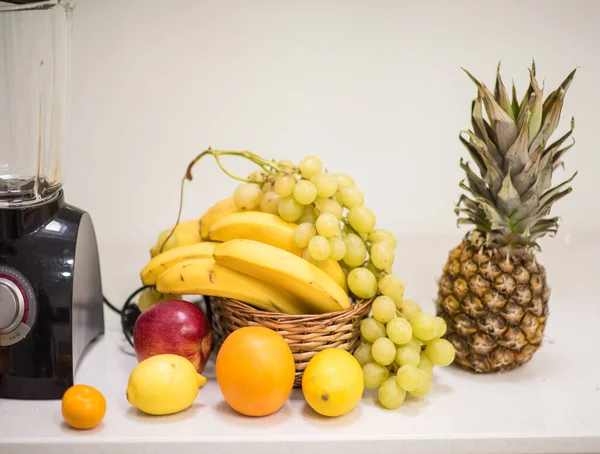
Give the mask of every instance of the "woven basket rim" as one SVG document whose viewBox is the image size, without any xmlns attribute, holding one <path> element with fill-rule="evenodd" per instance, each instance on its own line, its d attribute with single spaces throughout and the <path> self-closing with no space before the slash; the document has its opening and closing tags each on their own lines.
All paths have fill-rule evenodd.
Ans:
<svg viewBox="0 0 600 454">
<path fill-rule="evenodd" d="M 296 322 L 314 321 L 325 320 L 330 321 L 350 317 L 359 312 L 372 303 L 375 298 L 367 299 L 362 299 L 353 304 L 347 309 L 319 314 L 297 314 L 299 315 L 271 312 L 256 308 L 249 304 L 235 299 L 223 297 L 210 297 L 211 300 L 223 301 L 238 306 L 250 315 L 263 318 L 281 321 Z"/>
</svg>

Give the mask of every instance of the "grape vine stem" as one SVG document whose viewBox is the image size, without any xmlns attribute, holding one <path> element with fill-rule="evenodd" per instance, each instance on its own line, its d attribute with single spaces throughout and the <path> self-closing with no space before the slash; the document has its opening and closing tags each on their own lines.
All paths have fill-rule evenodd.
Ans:
<svg viewBox="0 0 600 454">
<path fill-rule="evenodd" d="M 183 205 L 185 186 L 185 182 L 193 180 L 192 170 L 197 163 L 205 156 L 210 155 L 214 157 L 218 165 L 223 172 L 231 178 L 238 181 L 246 183 L 256 183 L 252 180 L 235 175 L 228 170 L 226 168 L 221 161 L 221 156 L 236 156 L 250 161 L 262 168 L 266 172 L 271 175 L 279 173 L 285 173 L 289 171 L 288 167 L 282 166 L 274 160 L 267 160 L 249 151 L 221 150 L 214 150 L 210 147 L 196 156 L 189 164 L 185 174 L 181 181 L 178 212 L 177 219 L 174 226 L 165 240 L 160 246 L 159 253 L 163 251 L 164 246 L 173 234 L 176 228 L 180 224 Z"/>
</svg>

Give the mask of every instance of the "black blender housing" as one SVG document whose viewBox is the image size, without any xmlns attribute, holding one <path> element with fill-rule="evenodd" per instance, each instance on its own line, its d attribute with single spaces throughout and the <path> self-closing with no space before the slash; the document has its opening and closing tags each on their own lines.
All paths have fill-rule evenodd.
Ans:
<svg viewBox="0 0 600 454">
<path fill-rule="evenodd" d="M 75 372 L 86 349 L 104 333 L 103 301 L 98 247 L 93 224 L 89 213 L 66 203 L 62 189 L 57 189 L 38 203 L 3 203 L 0 209 L 0 398 L 19 399 L 61 399 L 65 391 L 74 384 Z M 0 5 L 8 3 L 19 5 L 32 4 L 31 9 L 45 9 L 49 3 L 27 0 L 0 0 Z"/>
</svg>

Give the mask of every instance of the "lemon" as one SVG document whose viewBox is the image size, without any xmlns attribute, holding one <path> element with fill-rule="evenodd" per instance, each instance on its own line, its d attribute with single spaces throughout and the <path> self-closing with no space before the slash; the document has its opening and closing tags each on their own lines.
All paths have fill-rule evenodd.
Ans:
<svg viewBox="0 0 600 454">
<path fill-rule="evenodd" d="M 337 348 L 329 348 L 318 353 L 311 359 L 304 372 L 302 383 L 302 388 L 305 399 L 311 408 L 321 415 L 333 417 L 343 415 L 355 407 L 361 399 L 364 388 L 363 374 L 359 363 L 350 353 L 345 350 Z"/>
<path fill-rule="evenodd" d="M 168 354 L 163 354 L 151 357 L 139 363 L 130 374 L 127 390 L 127 398 L 130 404 L 146 413 L 154 415 L 165 415 L 179 412 L 191 406 L 198 394 L 199 390 L 206 382 L 206 378 L 199 374 L 189 360 L 180 356 Z"/>
</svg>

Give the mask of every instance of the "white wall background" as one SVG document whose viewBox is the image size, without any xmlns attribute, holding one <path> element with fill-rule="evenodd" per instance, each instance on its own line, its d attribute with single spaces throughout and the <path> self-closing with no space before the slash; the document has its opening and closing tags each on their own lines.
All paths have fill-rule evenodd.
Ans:
<svg viewBox="0 0 600 454">
<path fill-rule="evenodd" d="M 470 127 L 470 103 L 477 91 L 459 67 L 464 67 L 491 86 L 499 59 L 505 81 L 516 80 L 520 97 L 528 81 L 527 67 L 535 56 L 539 77 L 544 80 L 549 94 L 575 66 L 581 67 L 567 96 L 560 132 L 567 131 L 570 115 L 576 116 L 576 145 L 566 157 L 567 174 L 579 169 L 572 196 L 558 204 L 554 212 L 563 216 L 562 235 L 600 229 L 600 212 L 596 208 L 600 147 L 597 140 L 600 98 L 600 1 L 407 1 L 81 0 L 75 11 L 71 134 L 65 184 L 69 201 L 91 211 L 102 248 L 109 243 L 132 244 L 142 265 L 159 231 L 171 225 L 176 215 L 180 179 L 189 161 L 204 148 L 248 149 L 269 158 L 298 160 L 306 154 L 319 154 L 330 171 L 351 173 L 366 196 L 366 203 L 376 211 L 379 226 L 408 235 L 421 232 L 459 235 L 452 207 L 459 195 L 458 183 L 463 176 L 457 162 L 467 154 L 457 138 L 460 130 Z M 184 218 L 198 217 L 212 203 L 229 195 L 236 185 L 208 159 L 196 167 L 194 182 L 188 185 Z M 233 169 L 249 172 L 250 166 L 231 162 Z"/>
</svg>

